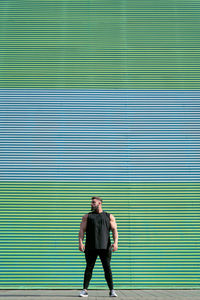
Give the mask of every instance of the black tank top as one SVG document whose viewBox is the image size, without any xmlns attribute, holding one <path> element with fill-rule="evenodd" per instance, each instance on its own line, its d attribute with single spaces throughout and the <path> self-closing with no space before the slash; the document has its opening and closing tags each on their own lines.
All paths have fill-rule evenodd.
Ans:
<svg viewBox="0 0 200 300">
<path fill-rule="evenodd" d="M 88 214 L 86 232 L 86 238 L 85 249 L 91 250 L 96 249 L 108 249 L 111 244 L 110 237 L 110 229 L 111 231 L 110 222 L 110 214 L 104 211 L 100 213 L 93 212 L 89 212 Z"/>
</svg>

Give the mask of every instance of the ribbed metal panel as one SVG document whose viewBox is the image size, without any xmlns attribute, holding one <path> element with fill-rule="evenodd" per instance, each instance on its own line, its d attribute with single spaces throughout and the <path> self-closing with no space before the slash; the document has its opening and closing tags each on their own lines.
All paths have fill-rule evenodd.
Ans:
<svg viewBox="0 0 200 300">
<path fill-rule="evenodd" d="M 1 288 L 81 288 L 85 264 L 83 253 L 78 251 L 78 234 L 82 215 L 89 211 L 91 195 L 101 195 L 105 201 L 104 209 L 116 217 L 119 233 L 119 250 L 113 254 L 112 266 L 115 285 L 118 288 L 148 288 L 199 287 L 199 142 L 198 137 L 199 123 L 198 100 L 199 92 L 147 91 L 81 91 L 1 90 L 1 127 L 0 131 L 1 193 L 1 255 L 2 261 L 1 280 Z M 90 287 L 106 288 L 101 264 L 98 261 Z"/>
<path fill-rule="evenodd" d="M 90 196 L 95 195 L 101 195 L 105 202 L 103 206 L 105 210 L 114 214 L 118 223 L 119 241 L 119 250 L 113 254 L 111 263 L 115 288 L 199 288 L 199 198 L 200 188 L 198 183 L 78 183 L 22 183 L 6 182 L 0 184 L 1 204 L 1 216 L 0 220 L 1 232 L 1 288 L 67 288 L 80 289 L 82 286 L 85 264 L 84 254 L 78 250 L 78 237 L 79 227 L 82 215 L 90 210 Z M 98 257 L 93 273 L 90 288 L 107 288 L 100 260 Z"/>
<path fill-rule="evenodd" d="M 200 177 L 199 150 L 200 108 L 199 61 L 199 15 L 200 1 L 165 0 L 105 0 L 97 1 L 39 0 L 29 1 L 1 0 L 0 6 L 1 45 L 0 54 L 0 225 L 1 288 L 19 289 L 38 288 L 82 288 L 85 265 L 84 254 L 78 250 L 78 234 L 82 215 L 89 211 L 91 196 L 98 195 L 104 199 L 103 209 L 115 216 L 118 225 L 119 239 L 119 250 L 113 254 L 112 267 L 115 288 L 199 288 L 199 181 Z M 98 259 L 89 288 L 107 288 L 101 264 Z"/>
<path fill-rule="evenodd" d="M 17 90 L 0 90 L 0 112 L 1 120 L 0 135 L 1 139 L 0 160 L 1 164 L 0 177 L 2 181 L 12 180 L 23 181 L 31 180 L 72 181 L 157 181 L 170 181 L 199 182 L 200 176 L 199 143 L 200 115 L 199 111 L 200 105 L 199 99 L 200 91 L 125 91 L 109 91 L 29 90 Z"/>
<path fill-rule="evenodd" d="M 200 72 L 199 74 L 200 57 L 199 52 L 200 4 L 199 0 L 104 0 L 35 0 L 23 1 L 8 0 L 0 2 L 1 46 L 1 69 L 0 87 L 15 88 L 36 88 L 113 89 L 199 89 Z"/>
</svg>

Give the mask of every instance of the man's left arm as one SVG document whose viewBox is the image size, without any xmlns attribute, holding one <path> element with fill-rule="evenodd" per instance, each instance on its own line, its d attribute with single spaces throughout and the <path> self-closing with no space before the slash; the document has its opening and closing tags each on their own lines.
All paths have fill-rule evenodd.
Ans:
<svg viewBox="0 0 200 300">
<path fill-rule="evenodd" d="M 113 250 L 113 252 L 117 250 L 118 248 L 118 237 L 117 224 L 115 218 L 111 213 L 110 215 L 110 224 L 113 236 L 114 242 L 113 246 L 112 244 Z"/>
</svg>

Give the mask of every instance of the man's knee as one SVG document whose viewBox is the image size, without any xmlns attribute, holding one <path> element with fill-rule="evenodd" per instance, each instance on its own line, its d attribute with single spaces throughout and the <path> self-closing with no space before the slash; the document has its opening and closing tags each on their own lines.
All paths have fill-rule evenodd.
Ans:
<svg viewBox="0 0 200 300">
<path fill-rule="evenodd" d="M 94 266 L 95 265 L 87 265 L 86 268 L 87 271 L 89 271 L 93 270 Z"/>
<path fill-rule="evenodd" d="M 106 272 L 110 272 L 111 271 L 111 267 L 110 264 L 103 264 L 104 271 Z"/>
</svg>

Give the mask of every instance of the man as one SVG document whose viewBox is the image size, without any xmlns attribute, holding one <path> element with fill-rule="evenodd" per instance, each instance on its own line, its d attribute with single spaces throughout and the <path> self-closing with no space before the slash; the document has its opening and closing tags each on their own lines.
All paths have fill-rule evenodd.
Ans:
<svg viewBox="0 0 200 300">
<path fill-rule="evenodd" d="M 111 254 L 118 249 L 118 238 L 117 225 L 114 216 L 102 210 L 102 199 L 99 197 L 92 197 L 91 204 L 91 212 L 90 212 L 82 217 L 82 221 L 80 225 L 79 240 L 79 250 L 85 253 L 86 264 L 87 263 L 84 275 L 83 291 L 81 292 L 79 296 L 84 297 L 88 297 L 88 293 L 87 289 L 92 276 L 92 272 L 98 255 L 99 255 L 104 271 L 105 278 L 110 289 L 109 296 L 114 297 L 118 297 L 113 288 L 113 284 L 111 268 L 110 266 Z M 114 242 L 111 246 L 110 235 L 110 230 L 112 230 Z M 84 248 L 83 242 L 84 236 L 84 232 L 86 232 L 86 242 Z"/>
</svg>

